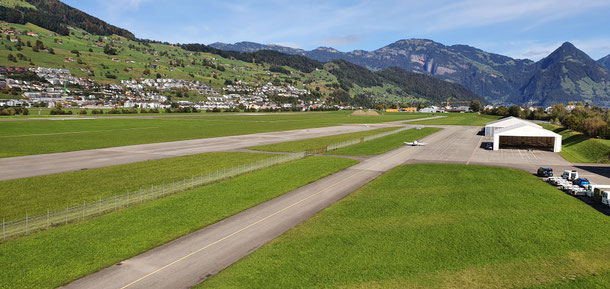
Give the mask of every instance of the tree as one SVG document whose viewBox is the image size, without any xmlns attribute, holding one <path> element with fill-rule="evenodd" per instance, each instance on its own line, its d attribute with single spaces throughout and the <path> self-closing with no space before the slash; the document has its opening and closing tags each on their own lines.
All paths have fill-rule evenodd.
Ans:
<svg viewBox="0 0 610 289">
<path fill-rule="evenodd" d="M 575 115 L 571 114 L 569 115 L 563 119 L 562 124 L 569 129 L 574 130 L 576 130 L 580 124 L 578 119 Z"/>
<path fill-rule="evenodd" d="M 54 49 L 49 47 L 48 50 L 49 54 L 53 54 L 54 56 L 55 52 Z"/>
<path fill-rule="evenodd" d="M 78 50 L 74 49 L 70 51 L 72 52 L 71 53 L 75 54 L 78 58 L 80 56 L 80 52 Z"/>
<path fill-rule="evenodd" d="M 17 62 L 17 60 L 13 54 L 11 53 L 9 53 L 7 57 L 9 61 L 13 62 Z"/>
<path fill-rule="evenodd" d="M 522 117 L 523 115 L 522 108 L 516 105 L 512 105 L 514 106 L 509 107 L 508 112 L 510 116 L 517 117 Z"/>
<path fill-rule="evenodd" d="M 562 119 L 567 113 L 567 111 L 564 105 L 562 104 L 556 104 L 552 106 L 551 110 L 551 114 L 552 118 L 557 118 Z"/>
<path fill-rule="evenodd" d="M 597 137 L 602 135 L 603 134 L 603 130 L 607 127 L 608 124 L 604 121 L 603 121 L 601 117 L 597 116 L 595 117 L 583 119 L 578 128 L 578 130 L 582 132 L 591 137 Z"/>
<path fill-rule="evenodd" d="M 471 101 L 470 106 L 471 111 L 476 112 L 480 112 L 482 108 L 482 106 L 478 100 L 473 100 L 475 101 Z"/>
<path fill-rule="evenodd" d="M 104 48 L 103 52 L 108 55 L 116 55 L 117 53 L 116 49 L 114 49 L 114 48 L 109 45 L 111 44 L 106 44 L 104 47 Z"/>
</svg>

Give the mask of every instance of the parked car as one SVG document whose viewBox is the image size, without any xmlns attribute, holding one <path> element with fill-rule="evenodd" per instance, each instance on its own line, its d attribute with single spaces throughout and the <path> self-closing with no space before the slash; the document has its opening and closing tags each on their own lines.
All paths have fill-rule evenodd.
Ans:
<svg viewBox="0 0 610 289">
<path fill-rule="evenodd" d="M 610 191 L 610 185 L 602 185 L 590 184 L 585 186 L 586 190 L 587 188 L 587 196 L 593 198 L 594 198 L 595 193 L 595 189 L 598 188 L 608 191 Z"/>
<path fill-rule="evenodd" d="M 553 175 L 553 170 L 552 168 L 544 167 L 539 167 L 537 171 L 537 176 L 542 177 L 552 177 Z"/>
<path fill-rule="evenodd" d="M 610 191 L 602 191 L 601 196 L 601 200 L 603 204 L 610 206 Z"/>
<path fill-rule="evenodd" d="M 574 170 L 565 170 L 562 175 L 562 179 L 563 178 L 567 180 L 572 181 L 578 178 L 578 172 Z"/>
<path fill-rule="evenodd" d="M 493 150 L 493 143 L 487 143 L 484 145 L 484 149 L 489 150 Z"/>
<path fill-rule="evenodd" d="M 578 178 L 573 181 L 573 184 L 581 187 L 585 187 L 585 186 L 590 184 L 589 180 L 585 178 Z"/>
</svg>

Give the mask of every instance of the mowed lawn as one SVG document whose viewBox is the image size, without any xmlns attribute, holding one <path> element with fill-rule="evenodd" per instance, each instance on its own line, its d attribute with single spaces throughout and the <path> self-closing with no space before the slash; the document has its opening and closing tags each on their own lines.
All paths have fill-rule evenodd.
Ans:
<svg viewBox="0 0 610 289">
<path fill-rule="evenodd" d="M 295 141 L 258 146 L 250 147 L 248 148 L 252 150 L 278 152 L 299 152 L 313 150 L 324 149 L 329 145 L 362 138 L 364 137 L 400 129 L 399 127 L 391 127 L 387 128 L 383 128 L 359 132 L 329 136 Z"/>
<path fill-rule="evenodd" d="M 487 123 L 503 118 L 499 116 L 485 115 L 480 115 L 476 113 L 438 113 L 433 116 L 442 116 L 442 118 L 418 121 L 408 122 L 408 124 L 440 125 L 451 125 L 474 126 L 483 126 Z"/>
<path fill-rule="evenodd" d="M 329 287 L 352 288 L 514 288 L 533 287 L 564 282 L 570 279 L 577 279 L 584 284 L 600 284 L 600 273 L 606 281 L 610 267 L 610 218 L 543 182 L 529 173 L 506 168 L 439 164 L 404 165 L 391 171 L 308 220 L 201 284 L 199 288 L 312 288 Z"/>
<path fill-rule="evenodd" d="M 581 133 L 570 130 L 560 126 L 545 124 L 545 128 L 552 130 L 563 136 L 562 145 L 562 151 L 560 155 L 567 160 L 574 163 L 610 163 L 610 140 L 591 138 Z"/>
<path fill-rule="evenodd" d="M 332 155 L 350 155 L 354 156 L 365 155 L 376 155 L 384 153 L 402 146 L 407 142 L 418 140 L 424 137 L 439 131 L 443 129 L 440 128 L 427 127 L 419 130 L 415 129 L 411 129 L 387 136 L 351 146 L 326 153 Z"/>
<path fill-rule="evenodd" d="M 163 244 L 290 191 L 357 163 L 353 160 L 327 157 L 311 157 L 276 166 L 146 203 L 81 222 L 70 224 L 0 244 L 0 288 L 54 288 L 112 265 L 118 262 Z"/>
<path fill-rule="evenodd" d="M 210 114 L 190 115 L 182 117 L 174 117 L 147 119 L 126 118 L 116 119 L 89 119 L 12 121 L 0 123 L 0 158 L 18 156 L 103 148 L 130 145 L 226 136 L 331 126 L 352 123 L 374 123 L 405 120 L 424 117 L 428 115 L 422 115 L 391 113 L 378 116 L 351 116 L 349 111 L 331 112 L 285 113 L 251 115 L 252 114 Z"/>
<path fill-rule="evenodd" d="M 220 170 L 263 160 L 275 156 L 270 154 L 215 152 L 156 160 L 85 170 L 10 180 L 0 181 L 0 219 L 8 220 L 25 218 L 25 214 L 34 215 L 74 206 L 82 205 L 84 201 L 89 202 L 127 192 L 137 191 L 140 187 L 148 188 L 159 185 L 214 172 Z"/>
</svg>

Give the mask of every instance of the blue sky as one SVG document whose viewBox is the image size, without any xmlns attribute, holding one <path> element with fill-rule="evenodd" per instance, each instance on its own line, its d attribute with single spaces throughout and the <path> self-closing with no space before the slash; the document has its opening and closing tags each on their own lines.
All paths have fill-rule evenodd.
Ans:
<svg viewBox="0 0 610 289">
<path fill-rule="evenodd" d="M 376 0 L 346 1 L 322 0 L 306 1 L 272 0 L 237 1 L 233 0 L 63 0 L 68 4 L 120 27 L 130 30 L 138 37 L 177 43 L 201 43 L 250 41 L 269 44 L 277 44 L 310 50 L 320 46 L 330 46 L 342 51 L 377 49 L 401 39 L 416 38 L 427 38 L 447 45 L 460 44 L 470 45 L 487 51 L 519 58 L 539 59 L 546 56 L 565 41 L 570 41 L 595 59 L 610 54 L 610 0 L 454 0 L 398 1 Z"/>
</svg>

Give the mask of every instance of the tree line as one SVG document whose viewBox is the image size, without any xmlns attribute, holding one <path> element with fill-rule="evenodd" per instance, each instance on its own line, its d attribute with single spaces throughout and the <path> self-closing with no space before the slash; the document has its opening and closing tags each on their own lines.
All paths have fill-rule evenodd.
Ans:
<svg viewBox="0 0 610 289">
<path fill-rule="evenodd" d="M 30 8 L 20 7 L 11 8 L 0 5 L 0 19 L 8 22 L 22 24 L 31 23 L 62 35 L 69 35 L 69 30 L 68 25 L 79 27 L 92 34 L 101 35 L 111 35 L 115 34 L 132 40 L 136 40 L 135 35 L 124 29 L 109 24 L 99 19 L 67 5 L 57 0 L 28 0 L 29 3 L 38 8 L 35 10 Z"/>
<path fill-rule="evenodd" d="M 567 128 L 584 134 L 590 137 L 597 137 L 606 139 L 610 139 L 610 115 L 608 110 L 591 105 L 579 102 L 575 104 L 569 103 L 570 106 L 574 106 L 573 110 L 568 110 L 564 104 L 554 104 L 548 113 L 541 106 L 533 110 L 523 110 L 520 106 L 514 105 L 509 107 L 501 106 L 490 109 L 482 109 L 480 104 L 475 103 L 471 103 L 471 109 L 474 111 L 479 111 L 484 114 L 503 116 L 512 116 L 525 119 L 549 121 L 549 122 L 562 125 Z"/>
</svg>

